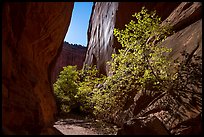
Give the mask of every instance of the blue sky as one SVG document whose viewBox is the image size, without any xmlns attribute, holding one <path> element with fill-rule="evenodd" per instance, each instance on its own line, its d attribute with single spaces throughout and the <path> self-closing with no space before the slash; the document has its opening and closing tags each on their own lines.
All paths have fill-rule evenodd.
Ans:
<svg viewBox="0 0 204 137">
<path fill-rule="evenodd" d="M 87 46 L 87 33 L 89 21 L 93 4 L 93 2 L 74 2 L 74 10 L 73 8 L 72 16 L 69 28 L 64 40 L 65 41 L 66 41 L 73 44 L 79 44 L 85 46 Z"/>
</svg>

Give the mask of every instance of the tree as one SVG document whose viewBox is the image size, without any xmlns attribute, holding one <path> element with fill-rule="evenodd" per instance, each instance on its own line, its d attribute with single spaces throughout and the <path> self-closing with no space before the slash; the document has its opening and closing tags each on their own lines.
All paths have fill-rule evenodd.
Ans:
<svg viewBox="0 0 204 137">
<path fill-rule="evenodd" d="M 95 104 L 92 98 L 93 93 L 93 89 L 100 83 L 102 83 L 104 76 L 100 74 L 96 68 L 96 66 L 92 66 L 88 67 L 89 66 L 84 67 L 84 69 L 80 70 L 76 70 L 76 66 L 66 66 L 68 67 L 63 67 L 63 71 L 61 71 L 59 77 L 54 85 L 54 93 L 56 97 L 57 105 L 60 112 L 66 112 L 74 111 L 92 114 L 93 109 Z"/>
<path fill-rule="evenodd" d="M 118 113 L 126 107 L 128 100 L 133 99 L 136 93 L 140 91 L 145 91 L 149 90 L 153 93 L 158 92 L 164 92 L 168 86 L 168 81 L 177 77 L 170 69 L 172 64 L 164 55 L 172 50 L 162 46 L 161 43 L 166 37 L 172 33 L 169 26 L 160 26 L 161 20 L 156 14 L 156 11 L 148 13 L 148 10 L 143 7 L 141 11 L 133 15 L 136 19 L 136 21 L 131 20 L 129 24 L 125 25 L 125 30 L 114 29 L 114 34 L 122 45 L 122 49 L 119 50 L 119 54 L 112 54 L 112 60 L 108 63 L 110 66 L 110 70 L 112 73 L 112 75 L 107 77 L 106 81 L 100 89 L 96 91 L 96 95 L 101 96 L 100 100 L 96 101 L 96 113 L 103 113 L 103 116 L 106 117 L 110 116 L 110 113 Z"/>
<path fill-rule="evenodd" d="M 80 70 L 79 75 L 80 79 L 78 91 L 77 96 L 77 100 L 80 104 L 80 109 L 82 112 L 92 114 L 93 112 L 94 107 L 95 103 L 93 100 L 93 96 L 94 92 L 93 89 L 99 85 L 99 84 L 103 82 L 104 76 L 105 75 L 99 74 L 99 72 L 96 68 L 96 66 L 87 66 L 87 65 L 83 68 L 85 69 Z"/>
<path fill-rule="evenodd" d="M 58 105 L 58 110 L 61 112 L 68 112 L 72 109 L 76 108 L 77 101 L 75 97 L 78 91 L 78 73 L 76 69 L 76 66 L 66 66 L 68 67 L 63 67 L 63 71 L 61 71 L 59 77 L 55 83 L 53 84 L 54 88 L 54 93 L 56 97 L 57 107 Z"/>
</svg>

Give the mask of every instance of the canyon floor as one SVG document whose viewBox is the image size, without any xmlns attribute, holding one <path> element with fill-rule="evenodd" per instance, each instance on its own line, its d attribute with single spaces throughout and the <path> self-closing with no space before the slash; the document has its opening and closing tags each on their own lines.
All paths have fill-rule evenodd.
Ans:
<svg viewBox="0 0 204 137">
<path fill-rule="evenodd" d="M 100 120 L 96 120 L 91 117 L 84 116 L 72 114 L 71 114 L 58 118 L 58 121 L 56 121 L 54 127 L 64 135 L 116 135 L 118 129 L 117 128 L 114 124 L 107 123 Z"/>
</svg>

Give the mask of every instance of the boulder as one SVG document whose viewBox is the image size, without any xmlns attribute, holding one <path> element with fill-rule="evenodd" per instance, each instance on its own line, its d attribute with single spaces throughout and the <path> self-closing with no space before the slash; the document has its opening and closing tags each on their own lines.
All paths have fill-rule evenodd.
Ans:
<svg viewBox="0 0 204 137">
<path fill-rule="evenodd" d="M 169 135 L 169 133 L 165 126 L 163 124 L 157 117 L 153 116 L 154 117 L 150 117 L 152 118 L 148 120 L 141 118 L 135 119 L 131 119 L 125 123 L 124 122 L 123 128 L 118 130 L 117 135 L 134 135 L 132 134 L 137 135 Z"/>
<path fill-rule="evenodd" d="M 202 125 L 201 120 L 202 122 L 202 118 L 201 114 L 197 115 L 196 117 L 192 118 L 189 119 L 180 123 L 175 127 L 172 130 L 172 134 L 179 135 L 201 135 L 202 133 Z"/>
</svg>

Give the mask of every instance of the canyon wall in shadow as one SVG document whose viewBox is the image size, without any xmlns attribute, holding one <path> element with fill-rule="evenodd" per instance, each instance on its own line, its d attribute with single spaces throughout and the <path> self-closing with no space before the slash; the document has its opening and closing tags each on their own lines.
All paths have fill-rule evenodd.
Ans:
<svg viewBox="0 0 204 137">
<path fill-rule="evenodd" d="M 13 3 L 3 3 L 2 22 L 2 96 L 2 129 L 4 134 L 52 134 L 52 127 L 55 120 L 56 106 L 53 92 L 51 86 L 51 73 L 50 71 L 52 67 L 53 61 L 62 45 L 65 35 L 68 29 L 71 18 L 74 2 L 67 3 L 65 2 L 58 3 L 52 2 L 47 3 L 45 2 L 29 2 L 17 3 L 11 2 Z"/>
</svg>

